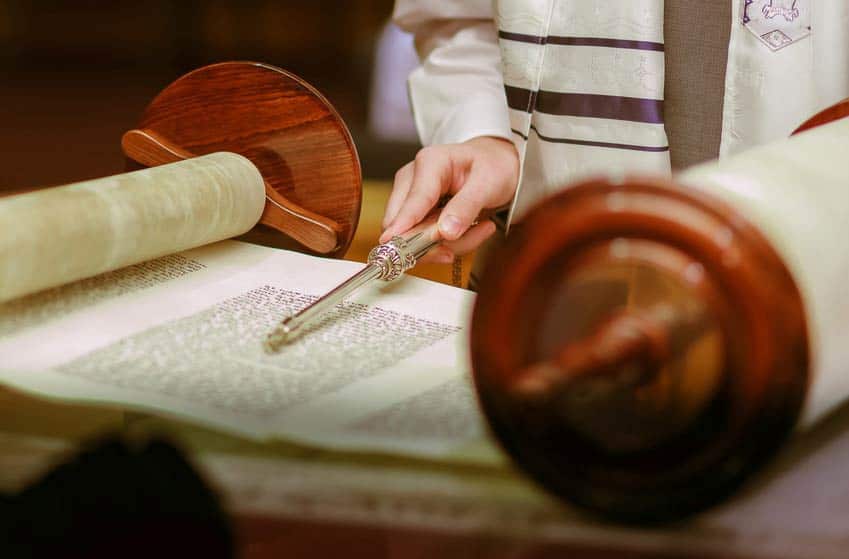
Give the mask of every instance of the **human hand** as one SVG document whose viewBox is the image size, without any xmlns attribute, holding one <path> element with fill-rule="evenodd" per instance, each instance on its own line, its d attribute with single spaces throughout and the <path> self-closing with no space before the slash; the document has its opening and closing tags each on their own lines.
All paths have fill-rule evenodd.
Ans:
<svg viewBox="0 0 849 559">
<path fill-rule="evenodd" d="M 392 192 L 388 201 L 383 222 L 384 231 L 379 239 L 382 244 L 396 235 L 403 234 L 421 221 L 435 208 L 442 196 L 449 194 L 453 196 L 438 215 L 438 232 L 443 241 L 441 246 L 432 250 L 421 261 L 450 263 L 456 255 L 462 255 L 474 250 L 495 232 L 495 224 L 489 219 L 473 225 L 482 210 L 501 207 L 512 199 L 518 183 L 519 161 L 517 152 L 511 141 L 493 137 L 478 137 L 459 144 L 438 145 L 426 147 L 419 151 L 414 160 L 403 167 L 396 173 Z"/>
</svg>

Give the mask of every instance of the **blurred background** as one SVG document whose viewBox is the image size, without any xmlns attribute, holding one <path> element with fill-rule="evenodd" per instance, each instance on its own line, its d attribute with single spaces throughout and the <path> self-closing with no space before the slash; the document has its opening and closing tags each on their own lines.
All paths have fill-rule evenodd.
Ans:
<svg viewBox="0 0 849 559">
<path fill-rule="evenodd" d="M 406 98 L 406 74 L 417 63 L 410 37 L 387 24 L 392 8 L 393 0 L 111 0 L 0 0 L 0 190 L 14 190 L 64 183 L 121 172 L 124 164 L 119 145 L 121 135 L 135 124 L 146 104 L 167 84 L 195 67 L 226 60 L 256 60 L 275 65 L 300 75 L 323 92 L 338 109 L 351 130 L 360 153 L 365 179 L 390 179 L 397 168 L 413 157 L 418 146 Z"/>
</svg>

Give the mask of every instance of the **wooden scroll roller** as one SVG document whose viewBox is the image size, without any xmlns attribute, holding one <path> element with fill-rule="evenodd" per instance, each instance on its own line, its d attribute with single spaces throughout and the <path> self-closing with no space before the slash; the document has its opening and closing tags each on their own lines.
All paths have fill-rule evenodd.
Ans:
<svg viewBox="0 0 849 559">
<path fill-rule="evenodd" d="M 495 435 L 520 467 L 548 489 L 571 502 L 624 522 L 653 522 L 678 519 L 708 507 L 726 497 L 773 455 L 794 428 L 805 427 L 849 398 L 849 183 L 849 100 L 810 120 L 791 138 L 683 172 L 671 180 L 633 177 L 621 182 L 593 180 L 571 187 L 538 205 L 512 233 L 484 272 L 472 322 L 472 359 L 478 396 Z"/>
<path fill-rule="evenodd" d="M 147 107 L 137 128 L 126 133 L 121 141 L 130 169 L 157 167 L 6 198 L 0 201 L 0 230 L 13 233 L 0 237 L 0 301 L 249 232 L 250 240 L 327 256 L 342 256 L 349 246 L 358 223 L 361 199 L 361 175 L 358 157 L 349 132 L 336 111 L 322 95 L 298 77 L 272 66 L 250 62 L 228 62 L 205 67 L 187 74 L 164 89 Z"/>
</svg>

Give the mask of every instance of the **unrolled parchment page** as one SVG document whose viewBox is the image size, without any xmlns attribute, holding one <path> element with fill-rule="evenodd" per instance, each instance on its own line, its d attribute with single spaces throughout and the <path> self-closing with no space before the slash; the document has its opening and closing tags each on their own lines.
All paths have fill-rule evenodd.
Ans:
<svg viewBox="0 0 849 559">
<path fill-rule="evenodd" d="M 354 263 L 332 261 L 231 241 L 149 262 L 0 305 L 0 380 L 40 394 L 77 400 L 104 401 L 185 418 L 254 438 L 285 438 L 322 447 L 417 454 L 430 457 L 461 457 L 463 447 L 478 446 L 484 432 L 469 379 L 464 328 L 472 300 L 470 292 L 414 278 L 364 291 L 334 310 L 299 341 L 270 356 L 262 350 L 261 340 L 287 312 L 296 312 L 362 266 Z"/>
</svg>

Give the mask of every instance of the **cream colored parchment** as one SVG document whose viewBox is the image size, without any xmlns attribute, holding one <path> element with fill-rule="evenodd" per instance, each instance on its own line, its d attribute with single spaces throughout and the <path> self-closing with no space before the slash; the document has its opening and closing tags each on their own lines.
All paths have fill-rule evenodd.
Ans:
<svg viewBox="0 0 849 559">
<path fill-rule="evenodd" d="M 362 264 L 320 258 L 233 241 L 224 241 L 0 304 L 0 382 L 48 398 L 105 403 L 184 420 L 258 440 L 279 439 L 328 449 L 410 455 L 434 459 L 501 461 L 500 454 L 485 442 L 483 422 L 475 402 L 468 360 L 466 326 L 473 299 L 471 292 L 416 278 L 364 288 L 297 341 L 271 356 L 263 351 L 262 340 L 286 313 L 297 311 L 358 270 Z"/>
<path fill-rule="evenodd" d="M 849 119 L 842 119 L 781 141 L 755 148 L 736 156 L 690 169 L 678 177 L 683 183 L 718 197 L 740 210 L 743 215 L 759 228 L 783 258 L 802 293 L 809 329 L 812 363 L 812 381 L 800 425 L 805 426 L 818 419 L 849 398 L 849 260 Z"/>
<path fill-rule="evenodd" d="M 0 302 L 165 255 L 207 244 L 244 233 L 257 223 L 263 210 L 265 197 L 262 177 L 254 165 L 241 155 L 222 152 L 172 164 L 0 199 Z"/>
</svg>

